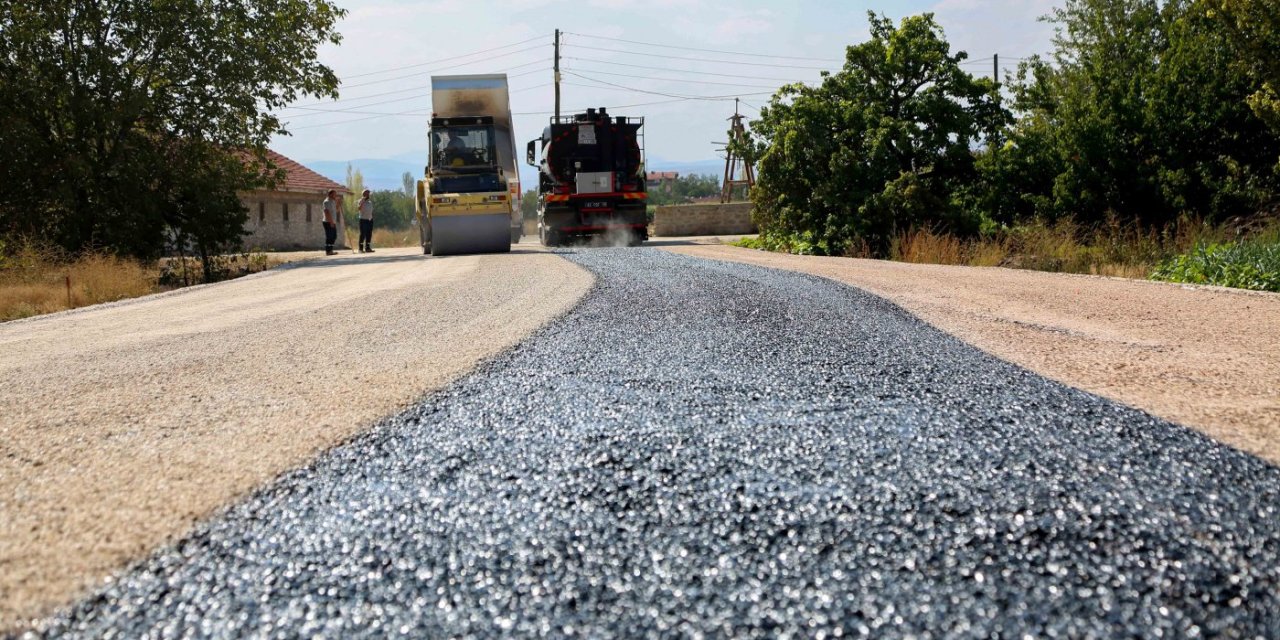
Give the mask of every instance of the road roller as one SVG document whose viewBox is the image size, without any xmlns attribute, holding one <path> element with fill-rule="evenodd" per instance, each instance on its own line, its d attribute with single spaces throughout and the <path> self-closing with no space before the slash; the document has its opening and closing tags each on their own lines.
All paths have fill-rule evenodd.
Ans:
<svg viewBox="0 0 1280 640">
<path fill-rule="evenodd" d="M 508 252 L 513 242 L 518 242 L 520 227 L 518 174 L 515 170 L 514 143 L 505 74 L 475 76 L 436 76 L 432 78 L 434 112 L 429 125 L 429 156 L 423 178 L 417 182 L 415 208 L 424 253 L 436 256 L 477 253 Z"/>
</svg>

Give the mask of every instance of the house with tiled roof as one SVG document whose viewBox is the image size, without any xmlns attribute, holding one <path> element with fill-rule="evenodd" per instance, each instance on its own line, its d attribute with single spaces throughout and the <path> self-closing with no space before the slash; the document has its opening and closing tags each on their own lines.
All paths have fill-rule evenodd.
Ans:
<svg viewBox="0 0 1280 640">
<path fill-rule="evenodd" d="M 257 190 L 240 194 L 241 200 L 250 213 L 245 230 L 244 246 L 249 249 L 280 250 L 320 249 L 324 247 L 323 217 L 322 204 L 329 189 L 337 190 L 341 197 L 351 197 L 346 187 L 311 170 L 301 164 L 274 151 L 268 151 L 268 160 L 285 171 L 285 179 L 270 190 Z M 344 223 L 339 215 L 338 248 L 346 248 Z"/>
<path fill-rule="evenodd" d="M 655 190 L 660 188 L 664 188 L 669 191 L 672 187 L 679 177 L 679 173 L 674 171 L 649 171 L 647 174 L 647 188 L 650 190 Z"/>
</svg>

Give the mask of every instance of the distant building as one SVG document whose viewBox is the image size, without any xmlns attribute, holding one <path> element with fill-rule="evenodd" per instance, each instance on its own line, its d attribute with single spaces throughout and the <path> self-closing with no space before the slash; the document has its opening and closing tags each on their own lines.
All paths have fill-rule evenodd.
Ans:
<svg viewBox="0 0 1280 640">
<path fill-rule="evenodd" d="M 649 190 L 662 189 L 670 190 L 679 177 L 679 173 L 674 171 L 666 172 L 651 172 L 647 172 L 647 187 Z"/>
<path fill-rule="evenodd" d="M 281 250 L 322 249 L 324 245 L 323 216 L 322 204 L 329 189 L 334 189 L 345 198 L 351 196 L 345 187 L 274 151 L 268 151 L 268 159 L 286 172 L 285 179 L 272 190 L 257 190 L 240 194 L 240 199 L 249 211 L 244 246 L 251 249 Z M 339 214 L 337 247 L 346 248 L 344 222 Z"/>
</svg>

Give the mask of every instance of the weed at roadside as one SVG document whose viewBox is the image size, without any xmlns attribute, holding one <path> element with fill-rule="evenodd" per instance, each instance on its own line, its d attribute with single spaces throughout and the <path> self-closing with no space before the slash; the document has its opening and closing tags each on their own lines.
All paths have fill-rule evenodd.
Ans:
<svg viewBox="0 0 1280 640">
<path fill-rule="evenodd" d="M 1227 244 L 1201 244 L 1191 251 L 1162 262 L 1150 275 L 1151 279 L 1172 282 L 1214 285 L 1263 291 L 1280 292 L 1280 243 L 1261 240 L 1248 240 Z"/>
</svg>

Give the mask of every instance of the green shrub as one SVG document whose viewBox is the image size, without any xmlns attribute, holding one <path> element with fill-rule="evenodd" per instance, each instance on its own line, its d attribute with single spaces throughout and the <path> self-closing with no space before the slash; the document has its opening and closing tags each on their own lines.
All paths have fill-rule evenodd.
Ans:
<svg viewBox="0 0 1280 640">
<path fill-rule="evenodd" d="M 799 255 L 816 255 L 820 256 L 839 255 L 845 255 L 847 251 L 837 251 L 828 246 L 825 241 L 815 240 L 814 234 L 807 232 L 791 234 L 775 232 L 760 234 L 756 237 L 745 237 L 731 244 L 736 246 L 767 251 L 787 253 Z"/>
<path fill-rule="evenodd" d="M 1280 292 L 1280 243 L 1257 240 L 1233 243 L 1201 244 L 1188 253 L 1174 257 L 1160 264 L 1149 277 L 1154 280 L 1198 284 L 1205 284 L 1264 291 Z"/>
</svg>

